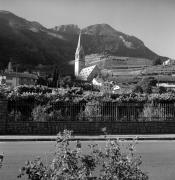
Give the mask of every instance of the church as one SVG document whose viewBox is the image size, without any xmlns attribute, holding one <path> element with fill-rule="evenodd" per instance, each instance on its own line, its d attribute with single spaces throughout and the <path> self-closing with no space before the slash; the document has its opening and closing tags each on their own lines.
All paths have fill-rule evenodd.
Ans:
<svg viewBox="0 0 175 180">
<path fill-rule="evenodd" d="M 86 67 L 85 62 L 85 55 L 81 42 L 81 31 L 79 35 L 78 43 L 75 55 L 75 56 L 74 73 L 75 77 L 80 80 L 87 81 L 91 82 L 95 76 L 96 77 L 100 72 L 100 71 L 97 65 L 93 65 L 93 66 Z"/>
</svg>

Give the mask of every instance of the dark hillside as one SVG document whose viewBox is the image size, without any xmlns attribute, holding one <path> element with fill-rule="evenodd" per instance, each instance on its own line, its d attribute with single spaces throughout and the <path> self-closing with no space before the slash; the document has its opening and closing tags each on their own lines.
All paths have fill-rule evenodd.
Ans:
<svg viewBox="0 0 175 180">
<path fill-rule="evenodd" d="M 22 70 L 23 69 L 34 69 L 37 65 L 41 64 L 47 66 L 57 66 L 61 69 L 64 69 L 64 73 L 73 73 L 73 66 L 69 64 L 74 58 L 75 50 L 77 45 L 78 35 L 80 30 L 77 25 L 66 25 L 57 27 L 52 29 L 48 29 L 43 26 L 37 22 L 31 22 L 17 16 L 12 13 L 5 11 L 0 11 L 0 68 L 3 69 L 6 67 L 10 59 L 12 59 L 13 63 L 19 65 L 18 68 Z M 132 57 L 136 57 L 145 58 L 153 60 L 159 56 L 153 52 L 145 46 L 143 42 L 136 37 L 127 35 L 114 29 L 110 26 L 106 24 L 97 24 L 84 28 L 82 31 L 82 42 L 86 55 L 94 53 L 103 54 L 107 54 L 117 56 Z"/>
</svg>

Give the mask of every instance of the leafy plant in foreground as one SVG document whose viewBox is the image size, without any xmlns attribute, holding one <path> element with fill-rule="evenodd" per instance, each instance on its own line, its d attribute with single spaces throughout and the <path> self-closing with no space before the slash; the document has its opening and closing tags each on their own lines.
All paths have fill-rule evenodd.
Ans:
<svg viewBox="0 0 175 180">
<path fill-rule="evenodd" d="M 1 155 L 0 153 L 0 168 L 1 168 L 3 164 L 4 155 L 3 151 Z"/>
<path fill-rule="evenodd" d="M 64 130 L 64 132 L 58 134 L 56 142 L 56 149 L 54 157 L 50 164 L 44 164 L 39 158 L 33 161 L 28 161 L 25 166 L 21 168 L 21 172 L 19 178 L 26 174 L 29 180 L 148 180 L 148 176 L 139 168 L 142 162 L 140 158 L 139 159 L 135 153 L 135 143 L 130 144 L 125 147 L 117 140 L 111 140 L 106 138 L 106 145 L 103 149 L 97 144 L 92 144 L 88 145 L 89 149 L 88 153 L 83 153 L 83 149 L 82 145 L 79 140 L 75 143 L 70 141 L 72 137 L 71 131 Z"/>
</svg>

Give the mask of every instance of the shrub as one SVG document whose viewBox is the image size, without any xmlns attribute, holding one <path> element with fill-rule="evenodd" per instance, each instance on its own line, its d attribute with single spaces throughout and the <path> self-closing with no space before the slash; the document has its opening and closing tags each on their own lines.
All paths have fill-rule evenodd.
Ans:
<svg viewBox="0 0 175 180">
<path fill-rule="evenodd" d="M 20 94 L 27 93 L 43 93 L 44 94 L 53 92 L 52 91 L 52 89 L 44 86 L 40 86 L 26 85 L 21 85 L 16 87 L 15 86 L 14 91 Z"/>
<path fill-rule="evenodd" d="M 2 168 L 2 161 L 0 159 L 0 168 Z"/>
<path fill-rule="evenodd" d="M 153 66 L 160 65 L 162 64 L 163 60 L 162 61 L 161 57 L 159 57 L 153 60 Z"/>
<path fill-rule="evenodd" d="M 144 105 L 143 112 L 141 116 L 142 117 L 146 118 L 147 121 L 162 120 L 167 120 L 165 119 L 170 118 L 174 117 L 174 106 L 170 104 L 170 105 L 167 104 L 166 106 L 159 104 L 148 103 Z"/>
<path fill-rule="evenodd" d="M 162 94 L 167 92 L 166 88 L 162 86 L 161 86 L 159 87 L 158 88 L 158 93 Z"/>
<path fill-rule="evenodd" d="M 33 121 L 38 122 L 46 122 L 48 120 L 49 116 L 45 111 L 45 107 L 44 109 L 45 106 L 43 106 L 39 105 L 35 107 L 32 112 Z"/>
<path fill-rule="evenodd" d="M 101 117 L 101 107 L 99 101 L 91 101 L 87 103 L 84 112 L 82 109 L 80 112 L 78 118 L 79 116 L 79 120 L 85 120 L 85 119 L 89 121 L 91 121 L 95 120 L 96 117 L 97 119 Z"/>
<path fill-rule="evenodd" d="M 143 93 L 143 90 L 141 86 L 137 85 L 136 85 L 133 90 L 133 93 Z"/>
<path fill-rule="evenodd" d="M 145 88 L 145 91 L 144 89 L 145 93 L 150 94 L 152 93 L 152 87 L 153 86 L 149 85 Z"/>
<path fill-rule="evenodd" d="M 145 104 L 144 107 L 143 112 L 141 117 L 146 118 L 147 121 L 151 121 L 154 119 L 152 118 L 157 118 L 157 114 L 158 116 L 160 115 L 158 114 L 157 113 L 157 109 L 154 109 L 156 108 L 152 106 L 154 105 L 149 104 Z"/>
<path fill-rule="evenodd" d="M 0 153 L 0 168 L 1 168 L 3 164 L 4 155 L 3 151 L 1 155 Z"/>
<path fill-rule="evenodd" d="M 53 110 L 49 105 L 43 106 L 39 105 L 37 106 L 33 109 L 32 114 L 33 121 L 40 122 L 55 121 L 63 120 L 65 118 L 62 115 L 61 110 Z"/>
<path fill-rule="evenodd" d="M 138 83 L 139 87 L 140 85 L 143 90 L 143 92 L 148 93 L 148 94 L 152 93 L 152 87 L 156 86 L 157 82 L 157 80 L 153 77 L 146 77 L 144 78 Z"/>
<path fill-rule="evenodd" d="M 148 180 L 148 176 L 142 171 L 140 167 L 142 162 L 140 157 L 137 156 L 135 152 L 135 142 L 132 143 L 125 147 L 117 140 L 111 140 L 106 138 L 106 145 L 104 149 L 102 149 L 96 144 L 92 144 L 88 146 L 89 148 L 88 154 L 83 154 L 82 149 L 81 141 L 77 141 L 74 146 L 70 143 L 71 135 L 71 131 L 64 130 L 64 132 L 57 135 L 56 145 L 56 149 L 54 157 L 50 164 L 44 164 L 40 158 L 33 161 L 27 161 L 24 167 L 22 167 L 20 171 L 19 178 L 26 174 L 29 180 L 116 180 Z"/>
<path fill-rule="evenodd" d="M 9 114 L 8 112 L 8 117 L 10 121 L 21 121 L 23 116 L 22 115 L 20 111 L 16 111 L 12 110 Z"/>
<path fill-rule="evenodd" d="M 55 121 L 64 120 L 64 117 L 62 115 L 61 110 L 54 110 L 50 112 L 49 115 L 49 121 Z"/>
</svg>

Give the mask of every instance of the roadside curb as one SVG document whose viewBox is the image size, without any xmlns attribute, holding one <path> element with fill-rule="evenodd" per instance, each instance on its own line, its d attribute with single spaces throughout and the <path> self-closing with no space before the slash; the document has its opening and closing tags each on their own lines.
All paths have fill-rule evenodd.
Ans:
<svg viewBox="0 0 175 180">
<path fill-rule="evenodd" d="M 173 137 L 143 137 L 136 136 L 128 137 L 130 136 L 126 137 L 128 136 L 124 137 L 107 137 L 107 139 L 113 140 L 115 140 L 117 139 L 121 141 L 130 141 L 134 140 L 143 141 L 153 141 L 155 140 L 160 141 L 171 140 L 175 140 L 175 136 Z M 37 137 L 31 138 L 33 137 L 21 138 L 23 137 L 19 138 L 14 138 L 16 137 L 10 138 L 11 137 L 5 138 L 1 138 L 0 136 L 0 142 L 11 142 L 28 141 L 56 141 L 56 136 L 51 137 L 47 137 L 47 138 L 40 136 L 42 137 Z M 106 140 L 106 138 L 104 137 L 95 137 L 91 136 L 93 137 L 74 137 L 69 140 L 72 141 L 78 141 L 76 140 L 83 141 L 102 141 Z"/>
</svg>

